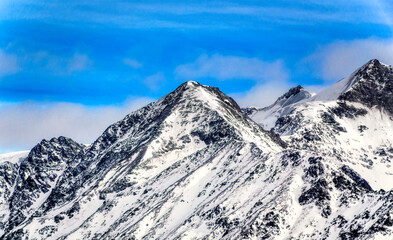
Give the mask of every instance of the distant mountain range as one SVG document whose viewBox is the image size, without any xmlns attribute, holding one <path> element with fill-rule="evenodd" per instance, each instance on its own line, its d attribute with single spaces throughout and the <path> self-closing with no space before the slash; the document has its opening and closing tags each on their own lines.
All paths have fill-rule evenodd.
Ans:
<svg viewBox="0 0 393 240">
<path fill-rule="evenodd" d="M 186 82 L 164 97 L 132 113 L 107 128 L 95 142 L 87 146 L 65 137 L 43 140 L 30 151 L 0 155 L 0 239 L 292 239 L 393 239 L 393 88 L 393 68 L 373 59 L 350 75 L 316 95 L 299 86 L 292 88 L 273 104 L 264 108 L 252 107 L 241 109 L 234 100 L 224 94 L 217 88 L 205 86 L 193 81 Z"/>
</svg>

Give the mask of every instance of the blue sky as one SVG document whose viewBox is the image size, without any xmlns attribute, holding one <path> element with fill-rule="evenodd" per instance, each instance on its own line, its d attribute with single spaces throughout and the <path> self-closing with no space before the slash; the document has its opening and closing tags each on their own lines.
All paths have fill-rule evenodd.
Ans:
<svg viewBox="0 0 393 240">
<path fill-rule="evenodd" d="M 392 14 L 393 5 L 387 1 L 167 1 L 5 1 L 0 4 L 0 152 L 30 148 L 41 139 L 61 135 L 69 136 L 78 141 L 89 143 L 103 131 L 108 124 L 120 119 L 129 112 L 168 93 L 186 80 L 195 80 L 208 85 L 217 86 L 226 93 L 232 96 L 243 106 L 252 105 L 263 106 L 268 104 L 290 87 L 300 84 L 312 90 L 317 91 L 347 75 L 371 58 L 377 58 L 386 63 L 393 64 Z"/>
</svg>

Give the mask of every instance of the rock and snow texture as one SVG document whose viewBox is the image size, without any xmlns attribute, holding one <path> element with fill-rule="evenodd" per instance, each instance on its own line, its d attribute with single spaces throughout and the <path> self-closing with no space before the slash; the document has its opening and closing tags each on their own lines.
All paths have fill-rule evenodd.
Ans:
<svg viewBox="0 0 393 240">
<path fill-rule="evenodd" d="M 248 174 L 262 167 L 264 161 L 273 161 L 273 157 L 282 151 L 281 143 L 273 140 L 267 132 L 243 114 L 237 104 L 230 98 L 221 93 L 217 88 L 206 87 L 194 82 L 187 82 L 165 97 L 127 116 L 122 120 L 112 125 L 87 149 L 69 140 L 52 150 L 50 154 L 46 143 L 37 145 L 27 159 L 20 164 L 37 161 L 31 155 L 37 156 L 41 152 L 42 163 L 51 163 L 34 167 L 58 171 L 52 175 L 37 169 L 40 179 L 33 173 L 34 179 L 25 180 L 25 175 L 16 177 L 15 183 L 21 182 L 21 188 L 26 189 L 33 183 L 34 187 L 28 201 L 17 203 L 23 208 L 10 206 L 11 213 L 26 209 L 16 221 L 7 221 L 4 225 L 4 239 L 24 238 L 53 239 L 61 238 L 76 239 L 152 238 L 199 237 L 206 235 L 222 236 L 228 227 L 226 217 L 218 226 L 215 222 L 221 215 L 217 211 L 230 212 L 222 204 L 236 204 L 237 208 L 245 210 L 237 221 L 243 221 L 251 205 L 256 199 L 246 197 L 239 186 L 246 185 L 250 188 L 249 195 L 262 195 L 258 181 L 252 181 Z M 75 152 L 68 152 L 69 144 L 74 144 Z M 266 171 L 266 178 L 277 169 L 273 168 Z M 56 156 L 69 155 L 60 162 Z M 233 199 L 234 195 L 243 195 L 243 198 Z M 41 174 L 49 175 L 42 179 Z"/>
<path fill-rule="evenodd" d="M 316 239 L 371 239 L 380 237 L 384 239 L 392 238 L 392 213 L 393 205 L 391 198 L 393 187 L 393 169 L 391 163 L 393 156 L 393 113 L 392 109 L 393 93 L 393 68 L 374 59 L 362 66 L 349 77 L 342 80 L 316 95 L 311 97 L 304 101 L 290 105 L 291 111 L 281 115 L 274 124 L 273 131 L 281 136 L 290 148 L 302 152 L 307 151 L 318 155 L 324 159 L 319 166 L 312 169 L 318 172 L 318 180 L 313 183 L 309 197 L 318 196 L 318 204 L 327 215 L 328 219 L 345 219 L 345 223 L 340 223 L 341 227 L 335 230 L 338 235 L 329 234 L 323 237 L 316 237 Z M 340 178 L 343 176 L 350 177 L 361 190 L 354 191 L 353 186 L 347 185 L 347 181 Z M 370 209 L 375 207 L 379 209 L 369 217 Z M 372 197 L 376 202 L 364 204 Z M 347 211 L 354 215 L 344 215 L 340 213 Z M 302 196 L 308 192 L 303 192 L 299 200 L 303 200 Z M 320 226 L 322 221 L 318 220 L 316 224 Z M 328 223 L 323 227 L 332 228 Z M 343 204 L 345 209 L 339 209 Z M 309 199 L 301 202 L 308 203 Z M 379 217 L 375 215 L 383 212 Z M 259 124 L 264 125 L 264 121 Z M 338 190 L 339 194 L 334 192 Z"/>
<path fill-rule="evenodd" d="M 217 89 L 194 82 L 187 82 L 157 101 L 128 115 L 122 120 L 110 126 L 93 144 L 86 146 L 63 137 L 42 141 L 29 153 L 25 152 L 0 156 L 0 235 L 2 239 L 388 239 L 393 237 L 393 173 L 390 162 L 393 157 L 393 126 L 391 105 L 384 103 L 392 100 L 393 86 L 392 68 L 373 60 L 351 75 L 323 93 L 314 96 L 299 86 L 290 90 L 269 107 L 240 109 L 236 103 Z"/>
<path fill-rule="evenodd" d="M 304 102 L 297 104 L 289 114 L 284 115 L 275 122 L 274 131 L 280 135 L 283 139 L 293 143 L 293 147 L 300 149 L 311 149 L 329 156 L 333 156 L 343 163 L 348 165 L 362 175 L 375 190 L 381 189 L 388 190 L 393 189 L 393 170 L 391 166 L 391 160 L 393 156 L 393 123 L 392 119 L 393 115 L 392 106 L 393 102 L 393 68 L 381 63 L 377 60 L 371 60 L 353 73 L 350 77 L 342 80 Z"/>
<path fill-rule="evenodd" d="M 17 177 L 20 162 L 22 162 L 27 156 L 29 152 L 27 151 L 23 151 L 21 152 L 2 154 L 0 156 L 0 235 L 4 235 L 4 225 L 9 222 L 10 208 L 9 208 L 11 196 L 12 196 L 15 188 L 15 180 Z"/>
<path fill-rule="evenodd" d="M 280 97 L 271 105 L 267 107 L 262 108 L 252 107 L 244 108 L 243 112 L 249 116 L 255 121 L 259 124 L 265 129 L 269 130 L 274 127 L 274 125 L 278 118 L 289 113 L 289 112 L 293 110 L 292 106 L 298 103 L 306 100 L 313 96 L 313 93 L 306 90 L 300 86 L 292 88 L 286 93 Z"/>
</svg>

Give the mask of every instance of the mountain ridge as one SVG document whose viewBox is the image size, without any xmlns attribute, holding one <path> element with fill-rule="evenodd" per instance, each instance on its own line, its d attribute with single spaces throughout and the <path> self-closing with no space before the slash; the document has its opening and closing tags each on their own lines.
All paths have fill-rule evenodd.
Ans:
<svg viewBox="0 0 393 240">
<path fill-rule="evenodd" d="M 216 89 L 189 80 L 167 95 L 126 116 L 121 120 L 109 126 L 93 144 L 85 146 L 64 137 L 43 140 L 22 160 L 25 153 L 10 155 L 0 162 L 0 200 L 1 206 L 0 239 L 259 239 L 375 239 L 393 236 L 393 191 L 389 183 L 393 180 L 390 162 L 393 157 L 393 138 L 388 132 L 393 129 L 393 122 L 386 107 L 363 103 L 370 98 L 358 98 L 363 90 L 376 90 L 380 95 L 393 89 L 385 85 L 375 89 L 368 87 L 356 88 L 343 99 L 337 98 L 331 101 L 315 101 L 313 95 L 299 86 L 291 89 L 265 110 L 271 110 L 272 118 L 252 121 L 256 113 L 240 108 L 234 100 Z M 368 67 L 355 71 L 350 88 L 371 79 L 380 82 L 393 81 L 387 67 L 370 60 Z M 272 126 L 271 131 L 264 130 L 267 120 Z"/>
<path fill-rule="evenodd" d="M 344 78 L 321 92 L 317 94 L 310 100 L 315 101 L 324 101 L 345 100 L 349 100 L 356 101 L 352 93 L 356 91 L 360 91 L 364 86 L 369 84 L 374 83 L 373 87 L 377 87 L 381 85 L 381 82 L 391 83 L 385 80 L 392 77 L 391 75 L 392 67 L 386 64 L 380 62 L 376 59 L 372 59 L 356 70 L 348 77 Z M 365 95 L 367 96 L 371 93 L 379 95 L 380 93 L 375 92 L 372 87 L 368 86 L 363 93 L 358 92 L 357 97 L 357 101 L 361 101 L 361 94 L 370 93 Z M 365 99 L 364 103 L 370 102 L 370 99 Z M 392 90 L 390 84 L 388 87 Z M 358 86 L 358 87 L 354 89 L 352 88 Z M 350 94 L 353 98 L 351 100 Z"/>
<path fill-rule="evenodd" d="M 155 102 L 128 115 L 122 120 L 108 127 L 98 139 L 81 153 L 74 156 L 73 160 L 57 179 L 56 184 L 45 200 L 31 216 L 26 216 L 24 221 L 13 221 L 8 230 L 7 238 L 14 238 L 26 234 L 31 237 L 41 235 L 39 231 L 34 230 L 22 233 L 18 230 L 36 226 L 37 221 L 53 222 L 61 226 L 62 222 L 68 222 L 77 214 L 83 214 L 80 209 L 85 209 L 88 203 L 97 207 L 90 207 L 90 211 L 96 209 L 90 217 L 101 214 L 102 208 L 106 206 L 108 199 L 112 199 L 112 195 L 127 192 L 128 198 L 140 197 L 148 201 L 157 201 L 149 195 L 149 185 L 153 187 L 155 182 L 171 173 L 168 169 L 177 169 L 176 164 L 184 165 L 184 159 L 190 158 L 197 162 L 184 169 L 186 175 L 173 183 L 175 187 L 197 168 L 202 167 L 215 159 L 209 155 L 225 147 L 228 153 L 233 151 L 229 146 L 235 147 L 235 149 L 251 148 L 258 152 L 260 148 L 278 152 L 282 149 L 263 129 L 242 113 L 237 104 L 230 98 L 221 93 L 217 88 L 206 87 L 194 82 L 187 82 L 179 86 L 176 90 Z M 42 236 L 56 238 L 63 235 L 59 228 L 55 228 L 51 225 Z M 113 226 L 115 232 L 120 223 L 115 220 L 107 228 Z M 70 237 L 78 233 L 73 230 L 65 235 Z M 201 162 L 196 161 L 199 155 L 207 160 Z M 150 211 L 147 206 L 143 205 L 138 208 Z M 145 189 L 141 191 L 133 188 L 136 185 Z M 117 217 L 128 219 L 126 215 Z M 114 199 L 108 202 L 117 201 Z M 112 238 L 113 234 L 107 237 Z M 131 176 L 134 180 L 130 181 Z"/>
</svg>

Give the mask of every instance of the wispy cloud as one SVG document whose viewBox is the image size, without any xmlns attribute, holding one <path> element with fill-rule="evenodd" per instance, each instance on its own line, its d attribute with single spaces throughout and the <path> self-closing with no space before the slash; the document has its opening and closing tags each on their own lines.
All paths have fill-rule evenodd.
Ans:
<svg viewBox="0 0 393 240">
<path fill-rule="evenodd" d="M 146 78 L 144 81 L 144 83 L 150 90 L 154 91 L 158 91 L 160 88 L 160 87 L 164 85 L 166 80 L 164 73 L 160 72 L 155 74 L 154 74 L 147 77 Z"/>
<path fill-rule="evenodd" d="M 242 107 L 256 106 L 257 107 L 264 107 L 269 105 L 273 103 L 280 96 L 290 89 L 290 88 L 294 86 L 287 81 L 281 81 L 279 82 L 269 82 L 262 84 L 257 85 L 248 91 L 244 93 L 235 93 L 230 95 L 238 102 L 238 104 Z"/>
<path fill-rule="evenodd" d="M 93 64 L 93 60 L 90 59 L 88 55 L 79 52 L 75 52 L 71 55 L 69 54 L 60 56 L 46 51 L 37 51 L 33 52 L 21 51 L 14 56 L 17 56 L 17 60 L 22 67 L 27 71 L 32 68 L 36 72 L 45 72 L 46 74 L 59 75 L 68 75 L 72 74 L 76 72 L 80 72 L 88 70 Z"/>
<path fill-rule="evenodd" d="M 375 58 L 387 64 L 393 64 L 393 40 L 378 39 L 374 39 L 366 39 L 347 41 L 337 41 L 319 48 L 311 55 L 304 60 L 305 65 L 311 66 L 317 76 L 327 81 L 336 81 L 351 74 L 356 69 L 371 59 Z"/>
<path fill-rule="evenodd" d="M 289 73 L 281 60 L 271 61 L 273 62 L 264 61 L 258 58 L 251 58 L 236 56 L 224 56 L 219 54 L 215 54 L 210 56 L 206 55 L 202 55 L 195 60 L 194 62 L 178 66 L 175 71 L 176 76 L 188 80 L 196 80 L 204 78 L 213 78 L 221 80 L 237 79 L 241 80 L 246 79 L 255 81 L 255 86 L 248 91 L 239 93 L 235 92 L 230 94 L 242 107 L 249 106 L 265 106 L 275 101 L 277 98 L 291 87 L 289 80 Z"/>
<path fill-rule="evenodd" d="M 9 54 L 0 49 L 0 77 L 16 73 L 20 71 L 20 67 L 17 60 L 17 56 L 12 54 Z"/>
<path fill-rule="evenodd" d="M 10 105 L 0 106 L 0 149 L 12 149 L 19 150 L 28 149 L 32 147 L 42 139 L 48 139 L 53 137 L 64 136 L 70 137 L 75 140 L 82 143 L 90 143 L 96 139 L 109 125 L 121 119 L 127 114 L 143 106 L 152 101 L 150 98 L 135 98 L 127 101 L 122 106 L 110 106 L 88 107 L 83 105 L 70 103 L 53 103 L 31 102 L 24 102 Z"/>
<path fill-rule="evenodd" d="M 68 61 L 68 73 L 70 74 L 74 72 L 77 72 L 86 70 L 92 63 L 92 62 L 87 55 L 78 53 L 75 53 L 69 60 L 65 60 Z"/>
<path fill-rule="evenodd" d="M 203 78 L 215 78 L 220 80 L 235 79 L 251 79 L 257 81 L 257 82 L 281 80 L 288 78 L 287 71 L 284 70 L 283 64 L 281 61 L 267 62 L 261 60 L 257 58 L 250 58 L 235 56 L 226 56 L 215 54 L 210 56 L 206 55 L 202 55 L 195 60 L 194 62 L 178 66 L 175 71 L 176 76 L 187 80 Z"/>
<path fill-rule="evenodd" d="M 369 3 L 369 7 L 372 9 L 374 9 L 376 13 L 384 24 L 388 26 L 389 26 L 392 35 L 393 33 L 393 18 L 392 16 L 393 6 L 391 3 L 391 1 L 381 0 L 376 0 L 374 1 L 366 1 Z"/>
<path fill-rule="evenodd" d="M 325 89 L 331 85 L 329 84 L 322 84 L 318 85 L 305 85 L 302 87 L 309 91 L 313 93 L 318 93 L 324 90 Z"/>
<path fill-rule="evenodd" d="M 316 1 L 295 1 L 290 3 L 286 1 L 275 1 L 275 3 L 261 3 L 245 1 L 241 2 L 233 1 L 206 3 L 173 2 L 163 3 L 161 1 L 145 3 L 139 3 L 123 1 L 103 1 L 99 6 L 95 3 L 87 1 L 68 1 L 66 5 L 62 3 L 27 1 L 23 1 L 5 5 L 5 14 L 0 15 L 0 19 L 23 19 L 56 20 L 59 24 L 79 22 L 104 25 L 109 24 L 124 28 L 238 28 L 233 24 L 256 18 L 261 21 L 288 24 L 315 24 L 315 22 L 352 22 L 355 16 L 358 22 L 366 23 L 385 23 L 385 19 L 374 12 L 379 9 L 371 8 L 366 1 L 351 1 L 320 3 Z M 220 23 L 215 20 L 218 15 L 232 16 Z M 259 26 L 252 24 L 243 24 L 242 27 L 253 28 Z M 367 11 L 368 14 L 358 14 L 362 11 Z M 25 12 L 25 8 L 30 9 L 27 15 Z M 370 18 L 370 14 L 379 16 Z"/>
<path fill-rule="evenodd" d="M 123 61 L 124 64 L 131 67 L 135 69 L 138 69 L 142 67 L 143 65 L 141 63 L 134 59 L 127 58 L 126 57 Z"/>
</svg>

